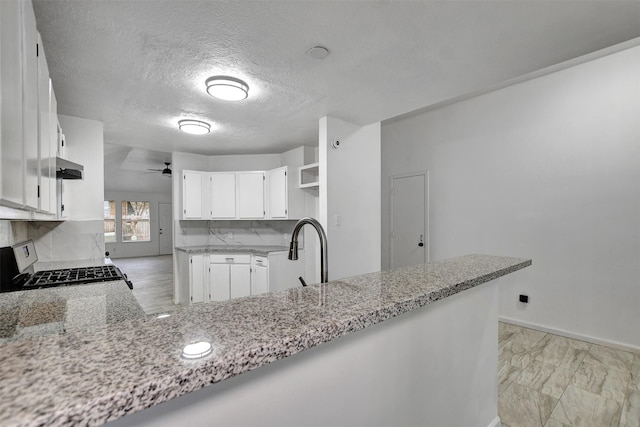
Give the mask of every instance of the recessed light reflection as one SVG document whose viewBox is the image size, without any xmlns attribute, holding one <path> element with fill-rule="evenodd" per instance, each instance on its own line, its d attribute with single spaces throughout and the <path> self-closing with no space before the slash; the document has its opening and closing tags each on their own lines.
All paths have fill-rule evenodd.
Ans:
<svg viewBox="0 0 640 427">
<path fill-rule="evenodd" d="M 182 356 L 188 359 L 195 359 L 202 358 L 206 356 L 212 352 L 212 347 L 211 342 L 203 341 L 198 342 L 186 345 L 183 349 Z"/>
<path fill-rule="evenodd" d="M 171 316 L 170 314 L 166 313 L 162 314 L 161 314 L 157 316 L 158 319 L 167 318 Z"/>
</svg>

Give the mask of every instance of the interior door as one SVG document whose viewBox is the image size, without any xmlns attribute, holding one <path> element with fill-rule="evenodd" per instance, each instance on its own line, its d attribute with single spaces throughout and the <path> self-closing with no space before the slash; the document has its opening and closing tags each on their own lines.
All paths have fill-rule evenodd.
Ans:
<svg viewBox="0 0 640 427">
<path fill-rule="evenodd" d="M 162 255 L 172 254 L 173 249 L 172 236 L 172 205 L 169 203 L 159 203 L 159 254 Z"/>
<path fill-rule="evenodd" d="M 391 207 L 390 248 L 391 255 L 390 264 L 391 268 L 397 268 L 417 265 L 428 261 L 427 212 L 426 196 L 428 185 L 428 175 L 425 171 L 420 173 L 400 175 L 391 177 L 390 203 Z"/>
</svg>

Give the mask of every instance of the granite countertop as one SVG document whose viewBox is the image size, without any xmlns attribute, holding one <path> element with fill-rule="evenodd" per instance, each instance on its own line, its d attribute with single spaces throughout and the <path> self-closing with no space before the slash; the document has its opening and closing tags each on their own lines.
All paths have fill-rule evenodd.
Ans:
<svg viewBox="0 0 640 427">
<path fill-rule="evenodd" d="M 88 284 L 38 289 L 3 293 L 0 299 L 0 342 L 74 331 L 85 330 L 89 327 L 103 326 L 145 316 L 144 312 L 133 296 L 131 291 L 123 280 Z"/>
<path fill-rule="evenodd" d="M 206 246 L 197 246 L 177 247 L 174 249 L 189 253 L 251 253 L 255 255 L 261 255 L 266 256 L 271 252 L 280 252 L 289 250 L 289 246 L 272 246 L 250 245 L 210 245 Z"/>
<path fill-rule="evenodd" d="M 352 277 L 331 282 L 217 303 L 194 305 L 167 318 L 134 319 L 85 331 L 3 343 L 0 347 L 0 420 L 13 426 L 97 425 L 152 406 L 362 329 L 531 265 L 532 260 L 478 255 L 470 255 L 419 266 Z M 181 355 L 184 345 L 203 340 L 211 341 L 213 352 L 200 360 L 185 360 Z"/>
</svg>

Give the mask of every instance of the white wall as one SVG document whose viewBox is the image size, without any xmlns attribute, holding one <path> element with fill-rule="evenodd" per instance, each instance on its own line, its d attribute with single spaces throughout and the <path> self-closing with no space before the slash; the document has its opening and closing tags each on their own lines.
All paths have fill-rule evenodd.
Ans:
<svg viewBox="0 0 640 427">
<path fill-rule="evenodd" d="M 64 180 L 64 201 L 67 218 L 71 220 L 88 220 L 103 219 L 104 163 L 103 140 L 103 122 L 62 115 L 58 115 L 59 119 L 66 141 L 67 160 L 84 165 L 84 180 Z"/>
<path fill-rule="evenodd" d="M 163 193 L 111 191 L 105 191 L 104 200 L 111 200 L 115 201 L 116 211 L 116 233 L 118 242 L 114 243 L 109 243 L 105 242 L 105 250 L 110 252 L 110 258 L 119 258 L 149 256 L 156 256 L 160 254 L 159 239 L 159 203 L 172 203 L 171 193 Z M 150 202 L 150 241 L 122 242 L 121 215 L 121 201 L 146 201 Z M 166 230 L 167 233 L 172 233 L 172 230 Z"/>
<path fill-rule="evenodd" d="M 413 117 L 385 124 L 382 128 L 383 266 L 388 267 L 389 245 L 389 207 L 388 180 L 390 175 L 417 170 L 430 170 L 430 215 L 431 253 L 434 260 L 470 253 L 480 253 L 532 257 L 534 266 L 519 276 L 519 283 L 501 288 L 501 316 L 555 330 L 640 348 L 639 322 L 640 226 L 640 46 L 605 57 Z M 531 302 L 526 306 L 517 302 L 518 293 L 528 293 Z"/>
<path fill-rule="evenodd" d="M 255 170 L 259 171 L 264 170 L 274 169 L 281 166 L 281 154 L 259 154 L 257 155 L 233 155 L 211 156 L 208 157 L 209 165 L 208 171 L 250 171 Z"/>
<path fill-rule="evenodd" d="M 320 192 L 320 221 L 327 232 L 328 244 L 328 255 L 329 279 L 336 279 L 380 270 L 380 227 L 381 131 L 380 122 L 365 126 L 360 126 L 332 117 L 322 117 L 319 122 Z M 339 149 L 332 148 L 331 141 L 340 140 Z"/>
</svg>

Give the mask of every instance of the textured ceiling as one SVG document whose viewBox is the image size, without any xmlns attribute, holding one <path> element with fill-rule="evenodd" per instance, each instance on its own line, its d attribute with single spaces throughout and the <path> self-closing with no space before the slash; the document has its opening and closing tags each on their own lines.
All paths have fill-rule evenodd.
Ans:
<svg viewBox="0 0 640 427">
<path fill-rule="evenodd" d="M 382 1 L 147 1 L 35 0 L 34 5 L 57 98 L 59 113 L 104 121 L 106 144 L 136 147 L 162 152 L 179 151 L 207 154 L 278 153 L 300 145 L 317 145 L 318 118 L 329 114 L 362 125 L 384 120 L 498 84 L 506 80 L 640 36 L 640 1 Z M 248 100 L 232 103 L 215 100 L 205 92 L 205 78 L 224 73 L 244 79 L 251 86 Z M 177 131 L 177 120 L 191 117 L 212 123 L 215 129 L 206 136 L 190 136 Z M 331 54 L 324 60 L 315 60 L 304 53 L 318 43 L 329 48 Z M 113 149 L 112 157 L 122 156 L 125 151 Z"/>
</svg>

